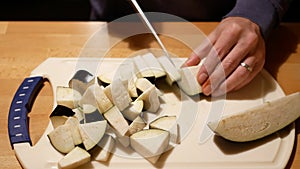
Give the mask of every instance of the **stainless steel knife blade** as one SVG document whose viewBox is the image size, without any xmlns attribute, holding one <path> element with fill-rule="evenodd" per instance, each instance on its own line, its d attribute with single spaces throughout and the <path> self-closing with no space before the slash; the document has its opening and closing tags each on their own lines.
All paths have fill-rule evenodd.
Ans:
<svg viewBox="0 0 300 169">
<path fill-rule="evenodd" d="M 133 5 L 140 15 L 140 16 L 142 19 L 142 20 L 147 27 L 151 32 L 155 38 L 165 54 L 171 63 L 175 66 L 175 65 L 171 59 L 164 45 L 161 40 L 157 34 L 155 30 L 151 24 L 148 19 L 145 15 L 143 11 L 139 5 L 136 0 L 131 0 L 131 1 Z"/>
</svg>

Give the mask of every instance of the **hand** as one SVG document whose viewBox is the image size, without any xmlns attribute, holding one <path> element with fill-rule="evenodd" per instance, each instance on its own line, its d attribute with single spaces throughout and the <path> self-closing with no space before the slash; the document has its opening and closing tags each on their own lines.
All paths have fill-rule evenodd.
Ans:
<svg viewBox="0 0 300 169">
<path fill-rule="evenodd" d="M 206 58 L 198 73 L 197 78 L 198 82 L 202 85 L 202 90 L 205 95 L 219 96 L 232 91 L 238 90 L 250 82 L 261 70 L 265 62 L 265 43 L 259 29 L 258 25 L 245 18 L 239 17 L 229 17 L 222 20 L 218 26 L 209 34 L 208 39 L 199 46 L 185 63 L 183 66 L 191 66 L 199 64 L 202 59 Z M 241 62 L 245 63 L 250 66 L 250 69 L 240 66 Z"/>
</svg>

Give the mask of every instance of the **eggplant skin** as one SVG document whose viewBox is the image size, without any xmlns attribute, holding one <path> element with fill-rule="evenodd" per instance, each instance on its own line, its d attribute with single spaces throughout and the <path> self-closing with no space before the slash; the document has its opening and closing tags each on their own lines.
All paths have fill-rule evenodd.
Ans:
<svg viewBox="0 0 300 169">
<path fill-rule="evenodd" d="M 105 120 L 101 113 L 97 110 L 99 109 L 97 109 L 93 112 L 89 113 L 84 113 L 84 114 L 85 123 L 88 123 L 92 122 L 101 121 Z"/>
<path fill-rule="evenodd" d="M 76 90 L 80 93 L 83 94 L 83 93 L 90 84 L 95 80 L 94 75 L 89 72 L 85 70 L 78 70 L 71 79 L 70 79 L 68 84 L 70 88 L 72 88 Z"/>
<path fill-rule="evenodd" d="M 65 106 L 61 105 L 57 105 L 55 109 L 54 109 L 50 115 L 50 117 L 55 116 L 65 116 L 69 117 L 75 115 L 75 112 L 71 109 Z"/>
<path fill-rule="evenodd" d="M 89 72 L 85 70 L 78 70 L 74 75 L 71 80 L 74 79 L 76 79 L 84 83 L 88 83 L 94 79 L 94 76 Z"/>
</svg>

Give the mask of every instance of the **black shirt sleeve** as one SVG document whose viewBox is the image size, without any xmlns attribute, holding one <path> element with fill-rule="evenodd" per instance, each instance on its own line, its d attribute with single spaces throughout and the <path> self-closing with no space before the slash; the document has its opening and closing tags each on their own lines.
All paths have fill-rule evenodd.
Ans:
<svg viewBox="0 0 300 169">
<path fill-rule="evenodd" d="M 224 17 L 228 17 L 237 16 L 246 18 L 259 25 L 262 35 L 265 39 L 267 39 L 269 35 L 271 30 L 277 25 L 278 25 L 287 9 L 291 1 L 292 0 L 237 0 L 235 7 Z"/>
</svg>

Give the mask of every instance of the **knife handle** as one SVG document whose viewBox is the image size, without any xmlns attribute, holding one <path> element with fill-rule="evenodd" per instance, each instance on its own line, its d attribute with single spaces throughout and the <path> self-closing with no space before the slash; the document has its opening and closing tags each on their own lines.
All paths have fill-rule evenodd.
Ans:
<svg viewBox="0 0 300 169">
<path fill-rule="evenodd" d="M 29 134 L 29 119 L 28 114 L 31 110 L 34 101 L 37 95 L 43 86 L 44 85 L 44 81 L 43 77 L 39 76 L 35 76 L 37 77 L 29 77 L 24 79 L 24 80 L 16 92 L 11 104 L 8 117 L 8 130 L 10 141 L 12 148 L 15 143 L 22 143 L 26 142 L 32 145 L 31 140 Z"/>
</svg>

